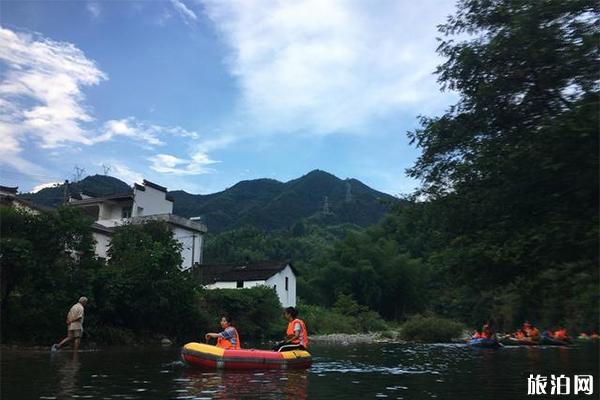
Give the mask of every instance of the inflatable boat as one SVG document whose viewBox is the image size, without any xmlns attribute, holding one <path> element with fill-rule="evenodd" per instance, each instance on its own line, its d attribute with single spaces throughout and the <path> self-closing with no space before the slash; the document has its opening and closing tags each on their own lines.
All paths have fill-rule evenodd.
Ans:
<svg viewBox="0 0 600 400">
<path fill-rule="evenodd" d="M 566 340 L 560 340 L 546 336 L 541 336 L 540 343 L 540 345 L 562 346 L 568 346 L 570 345 L 570 341 Z"/>
<path fill-rule="evenodd" d="M 508 337 L 501 340 L 501 343 L 505 345 L 522 346 L 536 346 L 540 344 L 540 342 L 527 339 L 519 339 L 511 337 Z"/>
<path fill-rule="evenodd" d="M 484 348 L 498 348 L 502 346 L 496 339 L 488 338 L 473 338 L 475 339 L 470 339 L 467 343 L 467 345 L 471 347 Z"/>
<path fill-rule="evenodd" d="M 280 352 L 252 349 L 226 350 L 222 348 L 206 344 L 193 342 L 187 344 L 182 348 L 181 353 L 183 361 L 188 365 L 207 369 L 222 369 L 239 370 L 262 369 L 279 369 L 308 368 L 311 364 L 311 354 L 305 350 L 296 350 Z"/>
</svg>

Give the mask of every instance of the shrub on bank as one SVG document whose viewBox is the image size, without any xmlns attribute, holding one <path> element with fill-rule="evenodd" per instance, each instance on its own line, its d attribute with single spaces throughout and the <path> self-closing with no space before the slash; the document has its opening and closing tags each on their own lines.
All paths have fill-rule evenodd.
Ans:
<svg viewBox="0 0 600 400">
<path fill-rule="evenodd" d="M 370 310 L 366 307 L 358 305 L 350 296 L 342 295 L 336 304 L 333 308 L 326 308 L 314 305 L 299 304 L 300 317 L 306 322 L 309 333 L 320 334 L 347 333 L 362 333 L 380 331 L 388 329 L 388 325 L 377 312 Z"/>
<path fill-rule="evenodd" d="M 223 314 L 228 314 L 233 320 L 233 324 L 238 328 L 242 338 L 258 339 L 283 338 L 287 324 L 287 322 L 283 317 L 281 305 L 274 289 L 264 286 L 257 286 L 246 289 L 225 289 L 203 290 L 200 295 L 200 307 L 205 315 L 209 315 L 211 319 L 207 328 L 208 331 L 217 332 L 222 331 L 219 322 Z"/>
<path fill-rule="evenodd" d="M 448 342 L 460 336 L 462 332 L 466 327 L 462 323 L 435 316 L 429 316 L 415 315 L 407 320 L 400 328 L 400 335 L 403 340 L 412 340 L 432 343 L 435 342 Z"/>
</svg>

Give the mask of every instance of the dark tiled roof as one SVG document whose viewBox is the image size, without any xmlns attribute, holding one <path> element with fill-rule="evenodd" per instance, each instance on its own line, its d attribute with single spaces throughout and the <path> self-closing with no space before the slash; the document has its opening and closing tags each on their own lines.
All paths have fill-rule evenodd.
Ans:
<svg viewBox="0 0 600 400">
<path fill-rule="evenodd" d="M 167 191 L 166 187 L 164 187 L 144 179 L 143 182 L 144 185 L 166 193 Z"/>
<path fill-rule="evenodd" d="M 80 200 L 73 201 L 71 204 L 74 205 L 80 205 L 98 203 L 96 202 L 111 201 L 126 200 L 133 199 L 133 193 L 121 193 L 107 196 L 97 197 L 92 197 Z"/>
<path fill-rule="evenodd" d="M 237 281 L 248 281 L 265 280 L 279 272 L 289 265 L 295 274 L 297 274 L 295 269 L 289 262 L 273 261 L 266 261 L 257 263 L 241 264 L 211 265 L 200 265 L 195 268 L 194 271 L 201 283 L 205 285 L 226 281 L 230 282 Z"/>
<path fill-rule="evenodd" d="M 10 193 L 15 194 L 17 194 L 18 186 L 14 187 L 12 187 L 4 186 L 0 185 L 0 190 Z"/>
<path fill-rule="evenodd" d="M 114 229 L 113 228 L 104 226 L 95 222 L 93 222 L 91 226 L 91 228 L 93 231 L 100 232 L 110 235 L 111 235 L 114 233 Z"/>
<path fill-rule="evenodd" d="M 34 203 L 30 201 L 9 195 L 0 195 L 0 203 L 4 205 L 12 206 L 13 203 L 19 203 L 23 206 L 28 208 L 42 212 L 50 212 L 54 210 L 53 208 L 38 204 Z"/>
</svg>

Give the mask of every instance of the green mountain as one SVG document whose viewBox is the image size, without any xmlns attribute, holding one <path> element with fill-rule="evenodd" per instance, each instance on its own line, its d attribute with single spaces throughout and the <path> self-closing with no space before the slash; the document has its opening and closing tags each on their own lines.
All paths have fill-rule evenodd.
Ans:
<svg viewBox="0 0 600 400">
<path fill-rule="evenodd" d="M 290 228 L 299 221 L 304 220 L 321 225 L 333 225 L 347 223 L 363 226 L 374 224 L 386 213 L 391 203 L 398 201 L 394 197 L 375 190 L 355 179 L 342 180 L 324 171 L 315 170 L 299 178 L 285 183 L 270 179 L 259 179 L 240 182 L 221 192 L 205 195 L 197 195 L 178 190 L 168 192 L 174 199 L 174 213 L 186 217 L 200 216 L 207 225 L 210 231 L 217 232 L 246 225 L 250 225 L 263 229 L 269 230 Z M 125 192 L 131 189 L 124 183 L 114 177 L 96 175 L 85 178 L 76 185 L 70 185 L 71 192 L 75 194 L 80 189 L 89 194 L 96 196 Z M 48 188 L 32 194 L 23 194 L 22 197 L 34 202 L 49 206 L 56 206 L 62 201 L 64 194 L 64 184 L 53 188 Z"/>
<path fill-rule="evenodd" d="M 124 182 L 116 178 L 105 175 L 95 175 L 87 177 L 76 183 L 69 183 L 67 188 L 64 183 L 53 187 L 43 189 L 35 193 L 24 193 L 18 196 L 34 203 L 50 207 L 55 207 L 61 204 L 68 195 L 74 197 L 78 197 L 80 193 L 84 193 L 94 197 L 105 196 L 120 193 L 126 193 L 132 191 L 131 187 Z"/>
</svg>

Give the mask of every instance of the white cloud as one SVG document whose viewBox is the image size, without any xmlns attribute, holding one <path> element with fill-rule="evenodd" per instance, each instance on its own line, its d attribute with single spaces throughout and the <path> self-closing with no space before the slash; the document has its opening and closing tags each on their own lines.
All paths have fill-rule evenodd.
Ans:
<svg viewBox="0 0 600 400">
<path fill-rule="evenodd" d="M 186 24 L 190 24 L 197 21 L 197 15 L 182 2 L 184 1 L 178 0 L 171 0 L 172 5 L 182 18 Z"/>
<path fill-rule="evenodd" d="M 275 132 L 290 132 L 305 130 L 319 134 L 360 130 L 379 117 L 405 111 L 416 114 L 445 106 L 449 100 L 441 95 L 432 72 L 441 60 L 436 54 L 436 25 L 445 21 L 446 16 L 452 12 L 452 2 L 443 3 L 435 0 L 407 2 L 344 0 L 267 1 L 205 0 L 204 4 L 208 15 L 214 22 L 233 52 L 228 62 L 231 73 L 239 79 L 242 92 L 241 106 L 259 129 Z"/>
<path fill-rule="evenodd" d="M 88 146 L 122 137 L 139 142 L 151 147 L 165 144 L 160 136 L 173 136 L 196 139 L 200 136 L 196 133 L 177 126 L 165 126 L 137 120 L 133 117 L 109 120 L 103 123 L 96 121 L 89 107 L 85 105 L 84 88 L 98 84 L 107 79 L 106 74 L 99 69 L 94 61 L 87 58 L 83 52 L 71 43 L 59 42 L 36 35 L 20 33 L 0 27 L 0 136 L 0 163 L 26 174 L 43 175 L 47 173 L 43 168 L 28 160 L 22 155 L 24 142 L 47 149 L 54 149 L 68 145 L 70 150 L 78 148 L 76 144 Z M 114 170 L 131 180 L 139 175 L 120 165 Z M 193 162 L 191 171 L 198 167 Z"/>
<path fill-rule="evenodd" d="M 133 117 L 130 117 L 118 120 L 110 120 L 105 123 L 102 129 L 102 134 L 92 140 L 96 143 L 111 140 L 118 136 L 126 137 L 143 142 L 153 146 L 166 144 L 158 137 L 161 135 L 168 135 L 196 139 L 200 136 L 196 132 L 186 130 L 180 127 L 163 126 L 140 121 Z"/>
<path fill-rule="evenodd" d="M 142 182 L 143 178 L 142 174 L 132 170 L 127 166 L 119 162 L 113 162 L 110 162 L 111 170 L 111 175 L 116 177 L 124 181 L 129 184 L 133 184 L 135 182 Z"/>
<path fill-rule="evenodd" d="M 101 10 L 100 5 L 98 2 L 92 1 L 88 1 L 86 4 L 86 10 L 94 20 L 98 19 L 99 18 L 101 14 Z"/>
<path fill-rule="evenodd" d="M 39 184 L 33 187 L 31 191 L 33 193 L 35 193 L 45 188 L 49 188 L 54 187 L 58 185 L 62 184 L 62 182 L 49 182 L 45 183 Z"/>
<path fill-rule="evenodd" d="M 91 144 L 91 140 L 83 125 L 94 120 L 88 110 L 80 104 L 84 98 L 81 87 L 96 85 L 106 78 L 105 74 L 77 48 L 70 43 L 58 42 L 25 34 L 18 34 L 8 29 L 0 28 L 0 59 L 7 67 L 1 72 L 0 97 L 2 104 L 8 106 L 8 112 L 3 111 L 0 115 L 0 119 L 4 125 L 4 136 L 8 135 L 12 141 L 18 141 L 24 135 L 32 135 L 43 147 L 52 148 L 68 142 Z M 20 143 L 15 150 L 21 151 Z"/>
<path fill-rule="evenodd" d="M 192 155 L 190 159 L 183 159 L 167 154 L 158 154 L 148 159 L 153 163 L 150 167 L 153 170 L 160 173 L 175 175 L 197 175 L 210 173 L 215 171 L 211 168 L 206 167 L 212 164 L 218 163 L 218 161 L 213 160 L 204 152 L 199 151 Z"/>
</svg>

